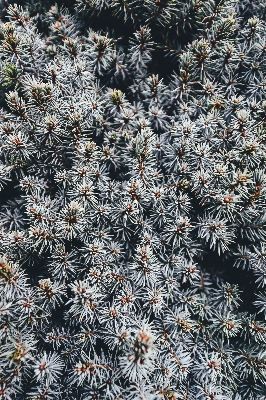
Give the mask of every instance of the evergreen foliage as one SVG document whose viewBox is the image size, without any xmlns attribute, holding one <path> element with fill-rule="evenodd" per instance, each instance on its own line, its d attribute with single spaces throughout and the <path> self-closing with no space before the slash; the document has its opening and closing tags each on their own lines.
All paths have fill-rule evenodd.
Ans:
<svg viewBox="0 0 266 400">
<path fill-rule="evenodd" d="M 2 0 L 0 35 L 1 122 L 0 129 L 0 400 L 91 400 L 266 400 L 266 203 L 266 21 L 264 0 L 140 0 L 79 0 L 55 4 L 49 1 L 11 3 Z"/>
</svg>

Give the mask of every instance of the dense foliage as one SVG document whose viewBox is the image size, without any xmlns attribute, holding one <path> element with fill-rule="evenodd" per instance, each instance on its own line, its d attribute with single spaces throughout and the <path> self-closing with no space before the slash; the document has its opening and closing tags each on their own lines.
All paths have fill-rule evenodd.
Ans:
<svg viewBox="0 0 266 400">
<path fill-rule="evenodd" d="M 11 4 L 4 0 L 2 4 L 0 32 L 1 73 L 0 174 L 0 400 L 44 399 L 87 400 L 93 399 L 128 400 L 266 400 L 266 215 L 265 211 L 266 189 L 266 34 L 265 1 L 231 0 L 112 0 L 79 0 L 56 5 L 48 1 Z"/>
</svg>

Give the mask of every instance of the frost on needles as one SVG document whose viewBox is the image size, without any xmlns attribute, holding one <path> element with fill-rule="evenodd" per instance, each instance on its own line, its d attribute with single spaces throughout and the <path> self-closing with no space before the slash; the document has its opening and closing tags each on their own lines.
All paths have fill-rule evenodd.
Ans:
<svg viewBox="0 0 266 400">
<path fill-rule="evenodd" d="M 82 0 L 55 5 L 47 1 L 32 1 L 9 5 L 8 0 L 2 0 L 0 35 L 1 42 L 0 207 L 0 400 L 266 400 L 266 394 L 266 203 L 266 98 L 266 21 L 264 0 L 185 0 L 138 1 L 124 0 Z"/>
</svg>

